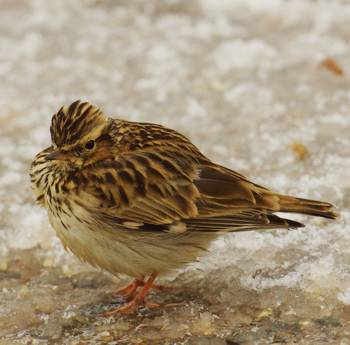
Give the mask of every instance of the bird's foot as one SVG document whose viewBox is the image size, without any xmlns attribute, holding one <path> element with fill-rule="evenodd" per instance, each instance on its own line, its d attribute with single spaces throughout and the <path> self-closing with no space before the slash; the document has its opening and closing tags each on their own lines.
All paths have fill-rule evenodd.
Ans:
<svg viewBox="0 0 350 345">
<path fill-rule="evenodd" d="M 112 295 L 114 298 L 120 296 L 124 297 L 129 300 L 131 300 L 135 297 L 137 293 L 137 289 L 142 286 L 144 286 L 145 282 L 144 281 L 139 279 L 135 279 L 135 280 L 128 284 L 117 289 L 113 291 L 112 290 Z"/>
<path fill-rule="evenodd" d="M 130 284 L 115 291 L 124 296 L 128 296 L 133 298 L 129 303 L 109 311 L 102 314 L 105 316 L 110 316 L 115 315 L 120 313 L 123 314 L 127 314 L 134 313 L 140 306 L 144 306 L 150 308 L 156 308 L 162 306 L 159 304 L 147 302 L 146 303 L 145 298 L 148 293 L 150 289 L 154 287 L 159 288 L 159 286 L 155 285 L 154 282 L 156 278 L 156 274 L 152 274 L 146 282 L 141 281 L 137 279 Z M 137 291 L 139 286 L 143 286 L 139 292 Z"/>
</svg>

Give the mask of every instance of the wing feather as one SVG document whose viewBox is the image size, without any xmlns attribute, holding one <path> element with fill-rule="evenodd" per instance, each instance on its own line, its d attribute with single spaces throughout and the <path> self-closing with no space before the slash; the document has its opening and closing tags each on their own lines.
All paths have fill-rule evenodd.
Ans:
<svg viewBox="0 0 350 345">
<path fill-rule="evenodd" d="M 98 213 L 110 223 L 121 224 L 134 224 L 130 229 L 144 229 L 149 228 L 166 231 L 174 224 L 184 223 L 186 231 L 236 231 L 246 229 L 268 228 L 297 226 L 299 223 L 288 222 L 270 213 L 279 209 L 278 198 L 275 194 L 265 188 L 252 183 L 243 176 L 226 168 L 215 165 L 196 152 L 192 145 L 188 151 L 183 147 L 177 151 L 175 146 L 160 146 L 151 150 L 140 150 L 119 154 L 114 161 L 103 161 L 85 171 L 87 184 L 83 190 L 94 197 L 86 199 L 94 202 L 88 206 L 95 208 L 95 214 Z"/>
<path fill-rule="evenodd" d="M 281 218 L 275 215 L 258 212 L 255 215 L 250 217 L 237 215 L 230 216 L 190 219 L 183 222 L 187 225 L 187 231 L 200 231 L 206 232 L 210 231 L 223 232 L 232 232 L 252 230 L 262 229 L 285 228 L 292 228 L 303 227 L 303 224 L 295 221 Z"/>
</svg>

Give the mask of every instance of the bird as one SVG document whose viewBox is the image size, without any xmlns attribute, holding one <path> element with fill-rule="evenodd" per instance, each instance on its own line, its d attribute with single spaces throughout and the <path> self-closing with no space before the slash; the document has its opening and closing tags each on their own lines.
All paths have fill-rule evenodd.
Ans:
<svg viewBox="0 0 350 345">
<path fill-rule="evenodd" d="M 188 138 L 176 131 L 158 124 L 135 122 L 108 117 L 100 108 L 86 101 L 78 100 L 62 107 L 52 116 L 50 129 L 51 145 L 36 155 L 30 167 L 31 185 L 37 203 L 46 209 L 50 223 L 64 247 L 85 262 L 115 275 L 126 274 L 134 279 L 131 283 L 114 291 L 128 299 L 123 305 L 110 311 L 105 314 L 133 313 L 142 307 L 155 307 L 160 305 L 148 301 L 147 296 L 150 290 L 157 287 L 156 278 L 189 264 L 208 251 L 210 244 L 222 234 L 233 232 L 296 228 L 303 227 L 302 223 L 278 216 L 275 212 L 297 213 L 334 219 L 338 216 L 331 203 L 295 197 L 278 193 L 251 181 L 247 177 L 224 166 L 215 163 L 204 155 Z"/>
</svg>

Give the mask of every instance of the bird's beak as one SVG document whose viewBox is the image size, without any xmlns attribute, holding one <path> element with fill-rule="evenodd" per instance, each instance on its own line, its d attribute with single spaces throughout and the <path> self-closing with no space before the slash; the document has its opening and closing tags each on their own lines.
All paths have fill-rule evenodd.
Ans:
<svg viewBox="0 0 350 345">
<path fill-rule="evenodd" d="M 46 160 L 67 160 L 69 158 L 69 154 L 66 152 L 60 150 L 56 150 L 50 153 L 46 156 Z"/>
</svg>

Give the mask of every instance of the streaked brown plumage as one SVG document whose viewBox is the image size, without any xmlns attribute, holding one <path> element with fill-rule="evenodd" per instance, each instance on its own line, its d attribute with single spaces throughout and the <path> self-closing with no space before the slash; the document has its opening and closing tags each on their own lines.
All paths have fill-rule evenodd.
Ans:
<svg viewBox="0 0 350 345">
<path fill-rule="evenodd" d="M 47 209 L 50 222 L 65 247 L 82 259 L 113 274 L 123 273 L 135 277 L 135 282 L 121 291 L 135 298 L 123 311 L 128 311 L 144 301 L 144 297 L 157 275 L 163 274 L 193 261 L 207 249 L 210 244 L 219 234 L 234 231 L 259 230 L 278 228 L 296 228 L 304 225 L 298 222 L 278 217 L 274 212 L 295 212 L 330 218 L 337 217 L 329 203 L 281 195 L 248 180 L 245 176 L 210 161 L 185 137 L 175 131 L 156 124 L 130 122 L 106 117 L 98 108 L 86 102 L 77 101 L 66 107 L 62 107 L 52 118 L 51 130 L 52 145 L 38 154 L 32 164 L 31 173 L 32 186 L 38 202 Z M 136 289 L 144 285 L 139 295 Z M 144 284 L 145 277 L 151 278 Z"/>
</svg>

